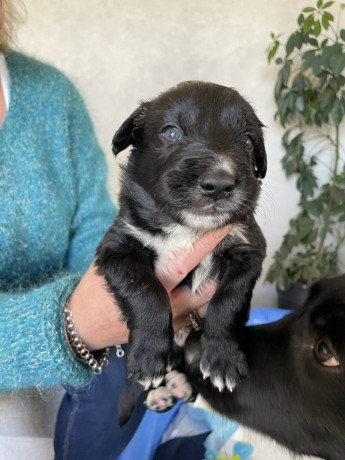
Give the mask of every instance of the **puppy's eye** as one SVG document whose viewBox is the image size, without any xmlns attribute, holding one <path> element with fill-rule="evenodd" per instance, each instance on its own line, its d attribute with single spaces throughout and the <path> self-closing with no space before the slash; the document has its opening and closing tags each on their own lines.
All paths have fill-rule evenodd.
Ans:
<svg viewBox="0 0 345 460">
<path fill-rule="evenodd" d="M 314 347 L 314 352 L 316 357 L 321 364 L 325 366 L 332 367 L 338 366 L 340 365 L 339 361 L 335 358 L 332 352 L 324 339 L 319 339 L 316 343 Z"/>
<path fill-rule="evenodd" d="M 244 137 L 245 145 L 248 151 L 252 151 L 254 148 L 254 146 L 252 138 L 248 135 L 247 135 Z"/>
<path fill-rule="evenodd" d="M 162 135 L 165 140 L 169 142 L 174 142 L 180 139 L 181 139 L 182 135 L 181 131 L 176 127 L 172 126 L 167 126 L 169 127 L 164 128 Z"/>
</svg>

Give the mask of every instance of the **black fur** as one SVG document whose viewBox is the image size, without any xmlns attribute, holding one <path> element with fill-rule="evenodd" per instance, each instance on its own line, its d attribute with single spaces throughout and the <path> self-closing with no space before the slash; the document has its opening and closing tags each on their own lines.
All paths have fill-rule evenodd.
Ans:
<svg viewBox="0 0 345 460">
<path fill-rule="evenodd" d="M 266 175 L 266 156 L 261 123 L 250 105 L 235 90 L 211 83 L 187 82 L 174 87 L 150 102 L 143 103 L 124 123 L 113 137 L 113 150 L 116 154 L 132 144 L 133 148 L 123 173 L 119 216 L 98 247 L 96 262 L 99 274 L 104 275 L 127 322 L 130 333 L 126 364 L 128 372 L 136 379 L 147 384 L 158 381 L 165 375 L 167 367 L 173 360 L 172 345 L 173 333 L 169 296 L 155 275 L 155 269 L 160 258 L 160 247 L 164 249 L 173 239 L 177 229 L 189 243 L 206 231 L 217 229 L 231 222 L 233 229 L 214 252 L 207 276 L 202 282 L 195 286 L 198 267 L 188 278 L 188 282 L 197 289 L 210 278 L 219 279 L 219 285 L 207 311 L 202 339 L 202 371 L 218 386 L 234 386 L 247 369 L 244 356 L 238 347 L 237 332 L 247 319 L 253 287 L 261 272 L 262 261 L 265 255 L 265 241 L 253 215 L 260 189 L 260 179 Z M 176 138 L 166 137 L 172 127 Z"/>
<path fill-rule="evenodd" d="M 345 274 L 332 279 L 322 280 L 313 287 L 309 300 L 303 308 L 274 323 L 244 328 L 240 341 L 248 361 L 249 375 L 232 393 L 226 390 L 220 394 L 208 381 L 203 380 L 198 367 L 198 361 L 200 357 L 200 343 L 196 332 L 188 338 L 185 347 L 187 364 L 185 372 L 195 389 L 220 413 L 269 436 L 297 454 L 317 456 L 327 460 L 344 460 L 345 456 Z M 333 356 L 340 365 L 326 366 L 322 361 L 337 363 L 329 360 Z"/>
</svg>

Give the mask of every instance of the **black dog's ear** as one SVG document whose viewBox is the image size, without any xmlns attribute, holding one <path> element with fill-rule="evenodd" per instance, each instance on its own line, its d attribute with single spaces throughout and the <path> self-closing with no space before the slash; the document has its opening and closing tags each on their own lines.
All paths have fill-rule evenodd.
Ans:
<svg viewBox="0 0 345 460">
<path fill-rule="evenodd" d="M 255 146 L 254 152 L 255 158 L 255 173 L 256 177 L 263 178 L 265 177 L 267 169 L 267 157 L 264 143 L 263 139 L 260 139 L 259 143 Z"/>
<path fill-rule="evenodd" d="M 124 122 L 116 132 L 112 140 L 112 149 L 114 154 L 116 155 L 125 149 L 130 145 L 136 146 L 136 133 L 143 124 L 144 119 L 147 111 L 148 105 L 147 103 L 142 103 Z"/>
</svg>

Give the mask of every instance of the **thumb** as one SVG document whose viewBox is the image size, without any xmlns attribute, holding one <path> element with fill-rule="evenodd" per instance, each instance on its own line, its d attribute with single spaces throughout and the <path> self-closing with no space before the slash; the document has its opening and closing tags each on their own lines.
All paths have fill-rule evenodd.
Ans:
<svg viewBox="0 0 345 460">
<path fill-rule="evenodd" d="M 157 276 L 167 291 L 169 292 L 177 286 L 187 275 L 190 271 L 198 265 L 205 256 L 214 250 L 214 249 L 219 243 L 231 230 L 231 224 L 218 230 L 208 232 L 206 233 L 196 240 L 190 248 L 179 249 L 171 253 L 166 259 L 161 261 L 156 268 L 156 272 Z"/>
</svg>

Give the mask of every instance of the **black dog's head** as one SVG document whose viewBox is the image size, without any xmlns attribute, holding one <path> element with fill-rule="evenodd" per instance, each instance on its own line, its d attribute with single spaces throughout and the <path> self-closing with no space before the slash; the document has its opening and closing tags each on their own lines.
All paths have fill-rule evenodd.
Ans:
<svg viewBox="0 0 345 460">
<path fill-rule="evenodd" d="M 266 175 L 266 156 L 261 123 L 250 105 L 235 90 L 216 84 L 200 82 L 185 82 L 169 90 L 150 102 L 143 103 L 123 124 L 115 134 L 113 140 L 113 150 L 115 155 L 130 145 L 134 146 L 128 165 L 128 175 L 148 193 L 158 207 L 170 216 L 173 222 L 179 223 L 198 230 L 206 230 L 221 226 L 231 222 L 243 220 L 254 211 L 260 187 L 260 179 Z"/>
<path fill-rule="evenodd" d="M 198 389 L 209 403 L 220 412 L 227 416 L 268 435 L 297 454 L 312 455 L 329 460 L 343 460 L 345 455 L 345 275 L 323 280 L 313 286 L 309 300 L 303 308 L 285 317 L 280 321 L 259 326 L 246 327 L 243 332 L 242 345 L 248 361 L 250 375 L 232 393 L 226 392 L 220 393 L 210 385 L 192 372 L 189 378 L 192 383 L 197 382 Z M 192 352 L 194 361 L 198 342 L 192 341 L 190 351 L 188 343 L 186 356 Z"/>
</svg>

